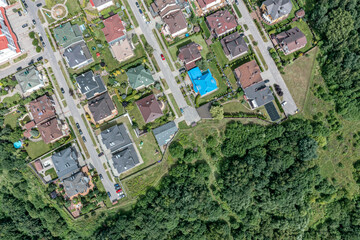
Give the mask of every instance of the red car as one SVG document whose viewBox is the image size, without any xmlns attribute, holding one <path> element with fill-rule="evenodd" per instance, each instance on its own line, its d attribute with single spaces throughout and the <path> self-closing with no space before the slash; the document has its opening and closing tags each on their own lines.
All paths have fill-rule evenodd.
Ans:
<svg viewBox="0 0 360 240">
<path fill-rule="evenodd" d="M 165 60 L 165 58 L 163 54 L 161 54 L 162 61 L 163 60 Z"/>
<path fill-rule="evenodd" d="M 120 187 L 117 191 L 116 189 L 116 193 L 120 193 L 122 190 Z"/>
</svg>

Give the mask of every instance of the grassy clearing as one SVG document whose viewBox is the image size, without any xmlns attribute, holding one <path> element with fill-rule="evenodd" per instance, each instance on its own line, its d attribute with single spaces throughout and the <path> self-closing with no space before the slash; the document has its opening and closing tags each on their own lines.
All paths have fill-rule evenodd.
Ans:
<svg viewBox="0 0 360 240">
<path fill-rule="evenodd" d="M 236 4 L 235 3 L 232 5 L 235 10 L 235 11 L 240 19 L 242 16 Z"/>
<path fill-rule="evenodd" d="M 227 68 L 225 68 L 224 71 L 225 74 L 228 78 L 233 89 L 236 90 L 238 87 L 238 85 L 234 74 L 231 68 L 229 67 Z"/>
<path fill-rule="evenodd" d="M 161 80 L 160 78 L 162 85 L 163 83 L 163 87 L 166 88 L 163 90 L 165 90 L 169 89 L 168 85 L 166 81 L 166 80 L 161 78 Z"/>
<path fill-rule="evenodd" d="M 21 113 L 14 112 L 7 114 L 4 118 L 4 124 L 5 126 L 8 125 L 12 128 L 15 128 L 17 126 L 18 120 L 18 119 L 21 115 Z"/>
<path fill-rule="evenodd" d="M 214 54 L 219 62 L 219 64 L 223 67 L 227 64 L 229 63 L 229 59 L 226 56 L 224 52 L 221 44 L 220 41 L 218 41 L 211 45 L 211 49 L 213 50 Z"/>
<path fill-rule="evenodd" d="M 309 87 L 311 75 L 313 70 L 313 67 L 318 50 L 317 48 L 309 52 L 309 57 L 304 56 L 298 59 L 290 65 L 286 66 L 284 69 L 285 75 L 284 73 L 283 78 L 290 91 L 291 94 L 299 110 L 302 111 L 304 108 L 306 97 Z"/>
<path fill-rule="evenodd" d="M 178 106 L 172 93 L 168 94 L 168 96 L 171 102 L 175 109 L 174 109 L 178 116 L 179 117 L 182 115 L 180 110 Z"/>
<path fill-rule="evenodd" d="M 42 24 L 46 23 L 45 22 L 44 16 L 43 15 L 40 9 L 39 9 L 37 13 L 38 16 Z"/>
<path fill-rule="evenodd" d="M 115 94 L 112 98 L 112 99 L 116 106 L 118 111 L 118 114 L 121 115 L 125 113 L 125 109 L 124 108 L 120 102 L 117 96 Z"/>
<path fill-rule="evenodd" d="M 131 115 L 132 121 L 133 121 L 137 123 L 140 129 L 145 125 L 145 122 L 139 109 L 135 103 L 133 103 L 133 107 L 134 106 L 129 112 L 128 110 L 130 117 Z"/>
<path fill-rule="evenodd" d="M 10 66 L 10 62 L 6 62 L 5 64 L 0 65 L 0 69 L 6 68 L 6 67 Z"/>
<path fill-rule="evenodd" d="M 13 106 L 14 104 L 15 106 L 20 99 L 21 101 L 21 95 L 18 93 L 16 93 L 16 94 L 10 97 L 7 97 L 2 100 L 2 103 Z"/>
<path fill-rule="evenodd" d="M 41 156 L 47 152 L 51 150 L 51 144 L 45 144 L 45 143 L 42 139 L 41 141 L 35 142 L 29 141 L 27 145 L 26 147 L 25 145 L 25 150 L 26 150 L 31 159 L 34 159 L 40 156 Z"/>
<path fill-rule="evenodd" d="M 68 16 L 71 15 L 69 16 L 74 16 L 81 12 L 82 10 L 81 5 L 80 7 L 79 1 L 67 1 L 65 5 L 67 7 L 68 11 Z"/>
<path fill-rule="evenodd" d="M 45 175 L 48 176 L 49 174 L 52 180 L 57 178 L 58 177 L 54 168 L 50 168 L 52 169 L 47 169 L 49 170 L 45 171 Z"/>
<path fill-rule="evenodd" d="M 224 113 L 233 113 L 242 112 L 249 113 L 253 113 L 255 112 L 245 107 L 241 102 L 235 101 L 234 102 L 230 102 L 223 104 Z"/>
<path fill-rule="evenodd" d="M 258 47 L 256 46 L 254 46 L 254 48 L 258 57 L 259 57 L 261 62 L 265 69 L 266 70 L 268 70 L 268 65 L 267 65 L 265 60 Z"/>
<path fill-rule="evenodd" d="M 22 55 L 18 57 L 13 60 L 14 62 L 15 63 L 20 61 L 24 59 L 28 56 L 28 53 L 26 53 L 22 54 Z"/>
<path fill-rule="evenodd" d="M 211 34 L 208 28 L 204 19 L 202 19 L 199 25 L 200 25 L 201 29 L 203 30 L 204 34 L 207 39 L 209 38 Z"/>
</svg>

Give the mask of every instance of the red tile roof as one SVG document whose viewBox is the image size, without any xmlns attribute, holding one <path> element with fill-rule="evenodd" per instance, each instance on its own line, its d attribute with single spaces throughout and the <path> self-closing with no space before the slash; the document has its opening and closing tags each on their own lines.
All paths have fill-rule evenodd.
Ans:
<svg viewBox="0 0 360 240">
<path fill-rule="evenodd" d="M 42 170 L 43 168 L 42 164 L 41 164 L 40 160 L 36 160 L 34 163 L 35 168 L 37 171 L 38 172 Z"/>
<path fill-rule="evenodd" d="M 154 94 L 152 94 L 150 95 L 137 101 L 136 103 L 146 123 L 147 123 L 151 122 L 160 117 L 164 115 L 163 114 L 158 101 L 157 100 Z"/>
<path fill-rule="evenodd" d="M 211 31 L 216 33 L 217 36 L 221 36 L 221 35 L 226 33 L 226 32 L 234 30 L 237 26 L 237 21 L 235 17 L 229 11 L 225 10 L 220 10 L 206 17 L 206 20 Z"/>
<path fill-rule="evenodd" d="M 7 17 L 6 16 L 5 9 L 4 7 L 0 7 L 1 15 L 3 16 L 4 20 L 3 20 L 8 29 L 11 36 L 13 40 L 16 47 L 16 52 L 19 53 L 21 51 L 19 46 L 18 43 L 17 38 L 14 32 L 13 32 L 10 24 Z M 0 25 L 0 29 L 1 31 L 1 27 Z M 2 50 L 1 48 L 0 50 Z"/>
<path fill-rule="evenodd" d="M 47 119 L 54 117 L 56 114 L 56 112 L 51 100 L 47 95 L 44 95 L 29 103 L 29 109 L 33 117 L 36 124 L 40 123 Z"/>
<path fill-rule="evenodd" d="M 119 16 L 119 15 L 116 14 L 104 20 L 103 21 L 103 22 L 105 26 L 102 30 L 105 36 L 108 43 L 113 41 L 125 35 L 125 28 Z"/>
<path fill-rule="evenodd" d="M 197 0 L 197 1 L 201 8 L 205 8 L 207 5 L 212 3 L 216 1 L 217 0 Z"/>
<path fill-rule="evenodd" d="M 258 65 L 255 60 L 246 63 L 240 66 L 234 70 L 235 74 L 243 89 L 244 89 L 254 84 L 262 81 L 262 78 L 260 74 L 260 69 Z"/>
<path fill-rule="evenodd" d="M 35 122 L 33 121 L 29 121 L 31 122 L 26 123 L 24 127 L 25 127 L 25 129 L 29 130 L 33 128 L 34 126 L 35 128 Z"/>
</svg>

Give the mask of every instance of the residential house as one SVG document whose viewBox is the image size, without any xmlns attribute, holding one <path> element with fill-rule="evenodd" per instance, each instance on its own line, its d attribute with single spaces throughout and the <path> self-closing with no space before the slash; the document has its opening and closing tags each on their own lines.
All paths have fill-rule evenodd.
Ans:
<svg viewBox="0 0 360 240">
<path fill-rule="evenodd" d="M 237 21 L 235 16 L 231 14 L 228 10 L 220 10 L 206 17 L 206 22 L 210 30 L 213 34 L 216 37 L 220 37 L 236 29 L 237 25 Z"/>
<path fill-rule="evenodd" d="M 84 173 L 80 171 L 71 176 L 64 179 L 63 182 L 64 189 L 67 196 L 67 197 L 71 198 L 79 194 L 83 194 L 87 192 L 89 188 L 89 186 L 90 178 Z"/>
<path fill-rule="evenodd" d="M 122 40 L 126 38 L 126 30 L 121 19 L 119 15 L 116 14 L 112 16 L 103 20 L 104 27 L 102 30 L 105 36 L 107 42 L 111 45 Z"/>
<path fill-rule="evenodd" d="M 105 92 L 106 92 L 106 88 L 102 80 L 100 75 L 94 75 L 92 71 L 91 70 L 89 71 L 81 74 L 76 77 L 76 81 L 78 88 L 82 94 L 86 96 L 87 99 L 90 99 Z"/>
<path fill-rule="evenodd" d="M 234 70 L 235 76 L 237 79 L 242 88 L 245 89 L 255 83 L 258 83 L 263 81 L 262 76 L 261 78 L 260 72 L 261 72 L 259 67 L 255 60 L 246 63 L 240 66 Z"/>
<path fill-rule="evenodd" d="M 33 164 L 37 172 L 41 172 L 39 171 L 43 170 L 43 166 L 40 160 L 39 159 L 35 161 L 34 162 Z"/>
<path fill-rule="evenodd" d="M 291 0 L 265 0 L 261 6 L 261 8 L 262 16 L 265 21 L 270 24 L 274 24 L 279 22 L 287 18 L 289 15 L 292 9 L 292 4 Z"/>
<path fill-rule="evenodd" d="M 195 93 L 199 93 L 202 97 L 211 93 L 217 90 L 218 88 L 216 80 L 213 77 L 209 69 L 203 72 L 197 67 L 196 67 L 187 72 L 193 84 L 193 88 L 195 92 Z"/>
<path fill-rule="evenodd" d="M 110 50 L 114 58 L 115 57 L 119 62 L 123 62 L 135 56 L 133 49 L 135 49 L 134 48 L 131 42 L 126 38 L 122 40 L 122 41 L 114 43 L 114 44 L 110 46 Z"/>
<path fill-rule="evenodd" d="M 249 103 L 252 109 L 255 109 L 271 102 L 275 99 L 272 92 L 269 87 L 265 85 L 264 81 L 256 83 L 255 83 L 248 87 L 244 89 L 244 96 L 245 98 Z"/>
<path fill-rule="evenodd" d="M 3 0 L 1 1 L 0 2 L 0 63 L 7 61 L 13 58 L 21 53 L 21 51 L 20 47 L 18 43 L 18 39 L 13 31 L 9 21 L 6 15 L 6 11 L 4 7 L 8 5 Z"/>
<path fill-rule="evenodd" d="M 80 170 L 79 164 L 78 161 L 78 154 L 75 148 L 73 147 L 69 147 L 65 149 L 60 151 L 53 154 L 51 158 L 55 168 L 57 175 L 58 176 L 60 180 L 62 180 L 69 177 Z"/>
<path fill-rule="evenodd" d="M 106 130 L 102 131 L 99 138 L 105 153 L 109 162 L 111 168 L 115 176 L 119 176 L 121 173 L 126 171 L 141 163 L 140 162 L 138 153 L 134 144 L 130 138 L 129 133 L 125 125 L 121 124 L 122 125 L 116 125 Z"/>
<path fill-rule="evenodd" d="M 23 94 L 29 94 L 32 92 L 44 87 L 44 84 L 43 77 L 39 71 L 37 70 L 35 66 L 31 66 L 18 72 L 14 74 L 15 79 L 17 80 L 19 84 Z"/>
<path fill-rule="evenodd" d="M 125 129 L 125 125 L 121 124 L 122 125 L 116 125 L 105 130 L 101 132 L 101 141 L 103 144 L 105 149 L 109 149 L 112 152 L 116 151 L 127 146 L 132 143 L 126 128 Z"/>
<path fill-rule="evenodd" d="M 59 120 L 55 117 L 54 118 L 39 124 L 37 124 L 38 129 L 45 144 L 47 144 L 55 142 L 66 135 L 67 125 L 64 124 Z"/>
<path fill-rule="evenodd" d="M 34 122 L 37 124 L 44 122 L 56 116 L 55 103 L 51 98 L 46 95 L 44 95 L 30 102 L 28 108 Z"/>
<path fill-rule="evenodd" d="M 126 75 L 127 73 L 129 83 L 132 88 L 138 90 L 144 87 L 147 87 L 155 83 L 152 75 L 147 69 L 145 69 L 143 65 L 139 65 L 126 71 Z"/>
<path fill-rule="evenodd" d="M 168 144 L 168 143 L 175 135 L 178 130 L 178 129 L 174 121 L 172 121 L 153 129 L 153 133 L 157 142 L 160 147 L 161 148 Z"/>
<path fill-rule="evenodd" d="M 232 34 L 229 34 L 231 35 L 225 37 L 220 41 L 225 54 L 229 60 L 232 60 L 247 53 L 249 49 L 244 39 L 242 34 L 236 32 Z"/>
<path fill-rule="evenodd" d="M 306 36 L 304 34 L 298 27 L 296 27 L 289 30 L 280 33 L 275 36 L 273 34 L 271 38 L 274 44 L 279 46 L 284 53 L 286 55 L 290 54 L 306 46 L 307 42 Z"/>
<path fill-rule="evenodd" d="M 91 118 L 93 123 L 96 124 L 102 124 L 102 123 L 111 119 L 116 116 L 118 112 L 113 103 L 108 93 L 106 92 L 93 98 L 88 101 L 88 112 L 90 112 L 92 117 Z"/>
<path fill-rule="evenodd" d="M 78 25 L 73 25 L 72 26 L 70 22 L 68 22 L 64 24 L 61 24 L 57 27 L 53 29 L 54 35 L 55 38 L 57 42 L 61 47 L 65 48 L 73 44 L 83 40 L 82 33 Z"/>
<path fill-rule="evenodd" d="M 112 158 L 113 169 L 115 176 L 119 176 L 120 174 L 133 168 L 140 163 L 138 156 L 135 149 L 133 145 L 130 145 L 125 148 L 120 150 L 117 152 L 113 153 Z"/>
<path fill-rule="evenodd" d="M 192 0 L 197 3 L 199 8 L 202 10 L 200 11 L 198 11 L 198 16 L 202 16 L 210 12 L 220 8 L 226 5 L 226 0 Z"/>
<path fill-rule="evenodd" d="M 100 12 L 101 11 L 113 5 L 114 5 L 114 4 L 113 0 L 90 0 L 90 3 L 94 9 L 95 8 L 98 11 Z"/>
<path fill-rule="evenodd" d="M 197 67 L 196 66 L 195 62 L 201 59 L 202 57 L 200 53 L 200 52 L 202 49 L 202 47 L 198 44 L 194 42 L 192 42 L 184 46 L 179 49 L 179 56 L 178 54 L 179 59 L 183 62 L 187 70 L 189 70 L 195 67 Z"/>
<path fill-rule="evenodd" d="M 136 105 L 137 105 L 142 115 L 145 122 L 146 123 L 147 123 L 151 122 L 160 117 L 163 116 L 163 112 L 162 111 L 159 103 L 156 98 L 154 94 L 152 94 L 148 96 L 137 101 L 136 100 Z"/>
<path fill-rule="evenodd" d="M 181 10 L 180 3 L 175 0 L 155 0 L 151 5 L 153 12 L 157 14 L 161 17 L 165 24 L 163 28 L 163 33 L 166 35 L 170 35 L 174 38 L 181 35 L 186 33 L 187 31 L 187 23 L 185 18 Z"/>
<path fill-rule="evenodd" d="M 87 46 L 84 41 L 81 41 L 74 44 L 73 44 L 65 49 L 63 55 L 69 67 L 74 69 L 83 67 L 93 62 L 93 59 L 91 54 Z"/>
</svg>

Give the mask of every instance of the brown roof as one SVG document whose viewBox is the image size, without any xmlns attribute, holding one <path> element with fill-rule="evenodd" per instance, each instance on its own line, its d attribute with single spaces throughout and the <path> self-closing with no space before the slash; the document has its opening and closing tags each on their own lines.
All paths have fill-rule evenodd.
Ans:
<svg viewBox="0 0 360 240">
<path fill-rule="evenodd" d="M 35 128 L 35 122 L 33 121 L 31 121 L 29 122 L 24 125 L 25 129 L 31 130 L 34 126 Z"/>
<path fill-rule="evenodd" d="M 180 6 L 176 4 L 176 1 L 174 0 L 155 0 L 151 5 L 154 11 L 158 13 L 162 18 L 171 12 L 172 11 L 181 9 L 180 8 Z"/>
<path fill-rule="evenodd" d="M 46 95 L 44 95 L 29 103 L 29 109 L 33 117 L 36 124 L 40 123 L 47 119 L 51 118 L 55 116 L 56 112 L 51 99 Z"/>
<path fill-rule="evenodd" d="M 46 144 L 50 143 L 55 140 L 63 136 L 63 134 L 58 123 L 58 120 L 55 118 L 50 119 L 50 120 L 40 124 L 38 126 L 39 131 L 42 137 L 42 138 Z"/>
<path fill-rule="evenodd" d="M 179 49 L 179 56 L 178 54 L 179 59 L 185 62 L 185 64 L 187 64 L 197 60 L 201 59 L 201 57 L 200 50 L 202 49 L 200 45 L 194 42 L 192 42 L 184 46 Z"/>
<path fill-rule="evenodd" d="M 175 34 L 175 33 L 184 29 L 187 28 L 187 23 L 182 11 L 179 10 L 179 11 L 169 14 L 165 17 L 164 16 L 163 21 L 169 26 L 169 30 L 171 34 Z"/>
<path fill-rule="evenodd" d="M 41 164 L 40 160 L 36 160 L 34 163 L 35 168 L 37 171 L 38 172 L 42 170 L 43 168 L 42 164 Z"/>
<path fill-rule="evenodd" d="M 220 36 L 225 33 L 229 31 L 231 31 L 237 27 L 237 21 L 235 17 L 227 10 L 220 10 L 206 17 L 206 20 L 211 31 L 216 33 L 217 36 Z"/>
<path fill-rule="evenodd" d="M 160 117 L 164 115 L 163 114 L 158 101 L 157 100 L 154 94 L 152 94 L 150 95 L 137 101 L 136 103 L 146 123 L 151 122 Z"/>
<path fill-rule="evenodd" d="M 205 8 L 207 5 L 212 3 L 216 1 L 217 0 L 197 0 L 197 1 L 201 8 Z"/>
<path fill-rule="evenodd" d="M 221 39 L 221 42 L 225 55 L 231 55 L 232 57 L 236 57 L 248 51 L 248 47 L 242 35 L 241 35 L 237 32 L 234 33 Z"/>
<path fill-rule="evenodd" d="M 125 35 L 125 28 L 119 16 L 119 15 L 116 14 L 104 20 L 103 21 L 105 27 L 102 30 L 108 43 L 120 38 Z"/>
<path fill-rule="evenodd" d="M 240 66 L 234 70 L 235 74 L 243 89 L 244 89 L 250 86 L 255 83 L 261 82 L 262 78 L 260 74 L 260 69 L 255 60 L 246 63 Z"/>
<path fill-rule="evenodd" d="M 280 33 L 277 35 L 275 37 L 277 41 L 280 46 L 284 51 L 285 54 L 288 54 L 297 50 L 303 47 L 307 44 L 307 40 L 305 35 L 300 30 L 297 26 L 287 31 Z"/>
<path fill-rule="evenodd" d="M 305 16 L 305 11 L 303 9 L 301 9 L 299 10 L 294 14 L 299 18 L 301 18 Z"/>
<path fill-rule="evenodd" d="M 88 101 L 89 110 L 91 111 L 93 118 L 96 122 L 98 122 L 112 115 L 114 110 L 115 110 L 115 107 L 108 93 L 107 92 L 105 93 L 100 95 Z"/>
</svg>

